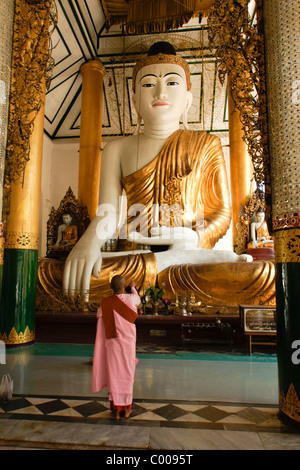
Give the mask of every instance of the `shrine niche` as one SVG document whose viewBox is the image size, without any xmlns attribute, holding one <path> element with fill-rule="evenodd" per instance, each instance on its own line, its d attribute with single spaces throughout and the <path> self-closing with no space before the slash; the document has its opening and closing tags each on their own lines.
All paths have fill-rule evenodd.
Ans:
<svg viewBox="0 0 300 470">
<path fill-rule="evenodd" d="M 52 207 L 47 224 L 47 247 L 46 258 L 60 258 L 65 259 L 68 255 L 74 246 L 83 234 L 88 226 L 90 221 L 86 207 L 81 207 L 75 197 L 71 188 L 69 187 L 57 210 Z"/>
<path fill-rule="evenodd" d="M 265 259 L 274 257 L 274 242 L 272 237 L 269 232 L 267 224 L 265 220 L 265 200 L 264 195 L 261 191 L 256 190 L 246 206 L 241 206 L 241 210 L 239 220 L 237 224 L 237 231 L 238 235 L 236 252 L 239 254 L 246 253 L 252 255 L 254 259 Z"/>
</svg>

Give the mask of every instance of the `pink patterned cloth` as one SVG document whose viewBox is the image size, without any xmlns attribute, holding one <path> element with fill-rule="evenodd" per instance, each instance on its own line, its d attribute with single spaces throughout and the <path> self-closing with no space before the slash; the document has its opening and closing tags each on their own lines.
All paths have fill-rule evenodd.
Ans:
<svg viewBox="0 0 300 470">
<path fill-rule="evenodd" d="M 127 406 L 132 404 L 134 379 L 136 363 L 136 328 L 135 324 L 129 322 L 120 316 L 117 311 L 113 310 L 114 317 L 117 336 L 116 338 L 106 339 L 102 314 L 101 305 L 97 313 L 98 318 L 94 352 L 94 356 L 92 374 L 91 391 L 95 393 L 107 387 L 110 400 L 117 406 Z M 140 302 L 140 298 L 136 290 L 132 287 L 132 294 L 119 294 L 118 297 L 135 311 Z"/>
</svg>

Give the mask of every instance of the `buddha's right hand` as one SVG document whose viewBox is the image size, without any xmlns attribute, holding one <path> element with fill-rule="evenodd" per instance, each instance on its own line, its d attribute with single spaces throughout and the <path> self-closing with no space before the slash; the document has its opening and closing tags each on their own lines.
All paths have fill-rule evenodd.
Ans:
<svg viewBox="0 0 300 470">
<path fill-rule="evenodd" d="M 92 238 L 83 236 L 81 238 L 72 250 L 67 259 L 64 267 L 63 284 L 63 288 L 64 294 L 69 296 L 80 295 L 87 301 L 89 292 L 91 275 L 98 277 L 101 270 L 102 257 L 101 256 L 101 246 L 97 237 Z"/>
</svg>

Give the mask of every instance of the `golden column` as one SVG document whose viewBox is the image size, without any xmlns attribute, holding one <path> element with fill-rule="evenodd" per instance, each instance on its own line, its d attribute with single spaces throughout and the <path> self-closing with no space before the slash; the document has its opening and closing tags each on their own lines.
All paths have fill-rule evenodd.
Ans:
<svg viewBox="0 0 300 470">
<path fill-rule="evenodd" d="M 39 232 L 39 218 L 41 185 L 41 178 L 43 143 L 45 102 L 45 79 L 44 82 L 44 95 L 41 107 L 34 120 L 33 130 L 30 139 L 30 158 L 26 165 L 23 178 L 16 181 L 11 184 L 10 212 L 8 219 L 5 248 L 13 248 L 20 249 L 24 248 L 38 250 Z"/>
<path fill-rule="evenodd" d="M 264 22 L 269 129 L 272 199 L 272 218 L 275 247 L 276 279 L 277 354 L 278 363 L 279 407 L 281 412 L 300 424 L 300 298 L 299 294 L 300 278 L 300 187 L 299 140 L 300 107 L 299 90 L 300 39 L 299 30 L 300 6 L 299 0 L 264 0 L 263 4 Z"/>
<path fill-rule="evenodd" d="M 35 299 L 39 236 L 39 215 L 41 184 L 41 176 L 44 122 L 44 103 L 43 103 L 34 121 L 34 127 L 30 140 L 30 159 L 26 166 L 23 179 L 12 183 L 11 188 L 10 211 L 8 219 L 4 255 L 2 306 L 3 317 L 1 322 L 2 340 L 8 345 L 17 345 L 31 342 L 35 340 Z"/>
<path fill-rule="evenodd" d="M 243 139 L 244 133 L 240 119 L 240 113 L 236 108 L 230 92 L 230 81 L 229 79 L 228 100 L 229 128 L 230 162 L 231 197 L 232 213 L 232 231 L 233 247 L 235 251 L 237 244 L 237 230 L 236 225 L 239 219 L 241 205 L 245 206 L 249 201 L 251 194 L 251 188 L 253 176 L 253 164 L 247 149 L 247 146 Z"/>
<path fill-rule="evenodd" d="M 82 65 L 80 70 L 82 74 L 82 96 L 81 113 L 80 136 L 79 184 L 78 185 L 78 200 L 80 205 L 87 207 L 90 219 L 92 220 L 96 214 L 98 206 L 101 160 L 102 119 L 103 99 L 103 78 L 105 74 L 105 69 L 100 60 L 94 59 Z"/>
<path fill-rule="evenodd" d="M 9 105 L 8 134 L 5 163 L 5 205 L 2 210 L 6 217 L 6 234 L 5 238 L 2 291 L 0 309 L 0 339 L 10 346 L 17 346 L 35 341 L 35 305 L 39 231 L 39 217 L 44 120 L 44 111 L 47 74 L 51 68 L 49 46 L 49 25 L 54 22 L 52 0 L 38 1 L 33 3 L 26 0 L 15 0 L 10 96 Z"/>
<path fill-rule="evenodd" d="M 35 340 L 35 302 L 39 236 L 39 215 L 41 184 L 41 176 L 44 122 L 44 101 L 34 121 L 34 127 L 30 139 L 30 159 L 26 165 L 23 178 L 11 183 L 10 211 L 8 219 L 4 253 L 4 262 L 1 307 L 1 329 L 0 336 L 7 345 L 14 346 L 31 342 Z"/>
</svg>

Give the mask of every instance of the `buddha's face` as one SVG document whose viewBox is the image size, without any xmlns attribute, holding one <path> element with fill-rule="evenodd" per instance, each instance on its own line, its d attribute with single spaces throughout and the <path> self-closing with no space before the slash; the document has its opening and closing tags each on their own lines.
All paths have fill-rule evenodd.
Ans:
<svg viewBox="0 0 300 470">
<path fill-rule="evenodd" d="M 256 221 L 260 223 L 262 223 L 264 221 L 265 217 L 265 216 L 264 212 L 257 212 L 256 217 Z"/>
<path fill-rule="evenodd" d="M 192 100 L 192 95 L 187 89 L 187 83 L 184 69 L 180 66 L 176 64 L 153 64 L 143 67 L 138 73 L 136 79 L 136 88 L 134 98 L 134 102 L 137 112 L 143 119 L 146 124 L 163 124 L 177 120 L 178 122 L 184 111 L 190 107 Z"/>
<path fill-rule="evenodd" d="M 72 219 L 71 215 L 69 214 L 63 214 L 62 219 L 64 224 L 69 225 L 71 223 Z"/>
</svg>

